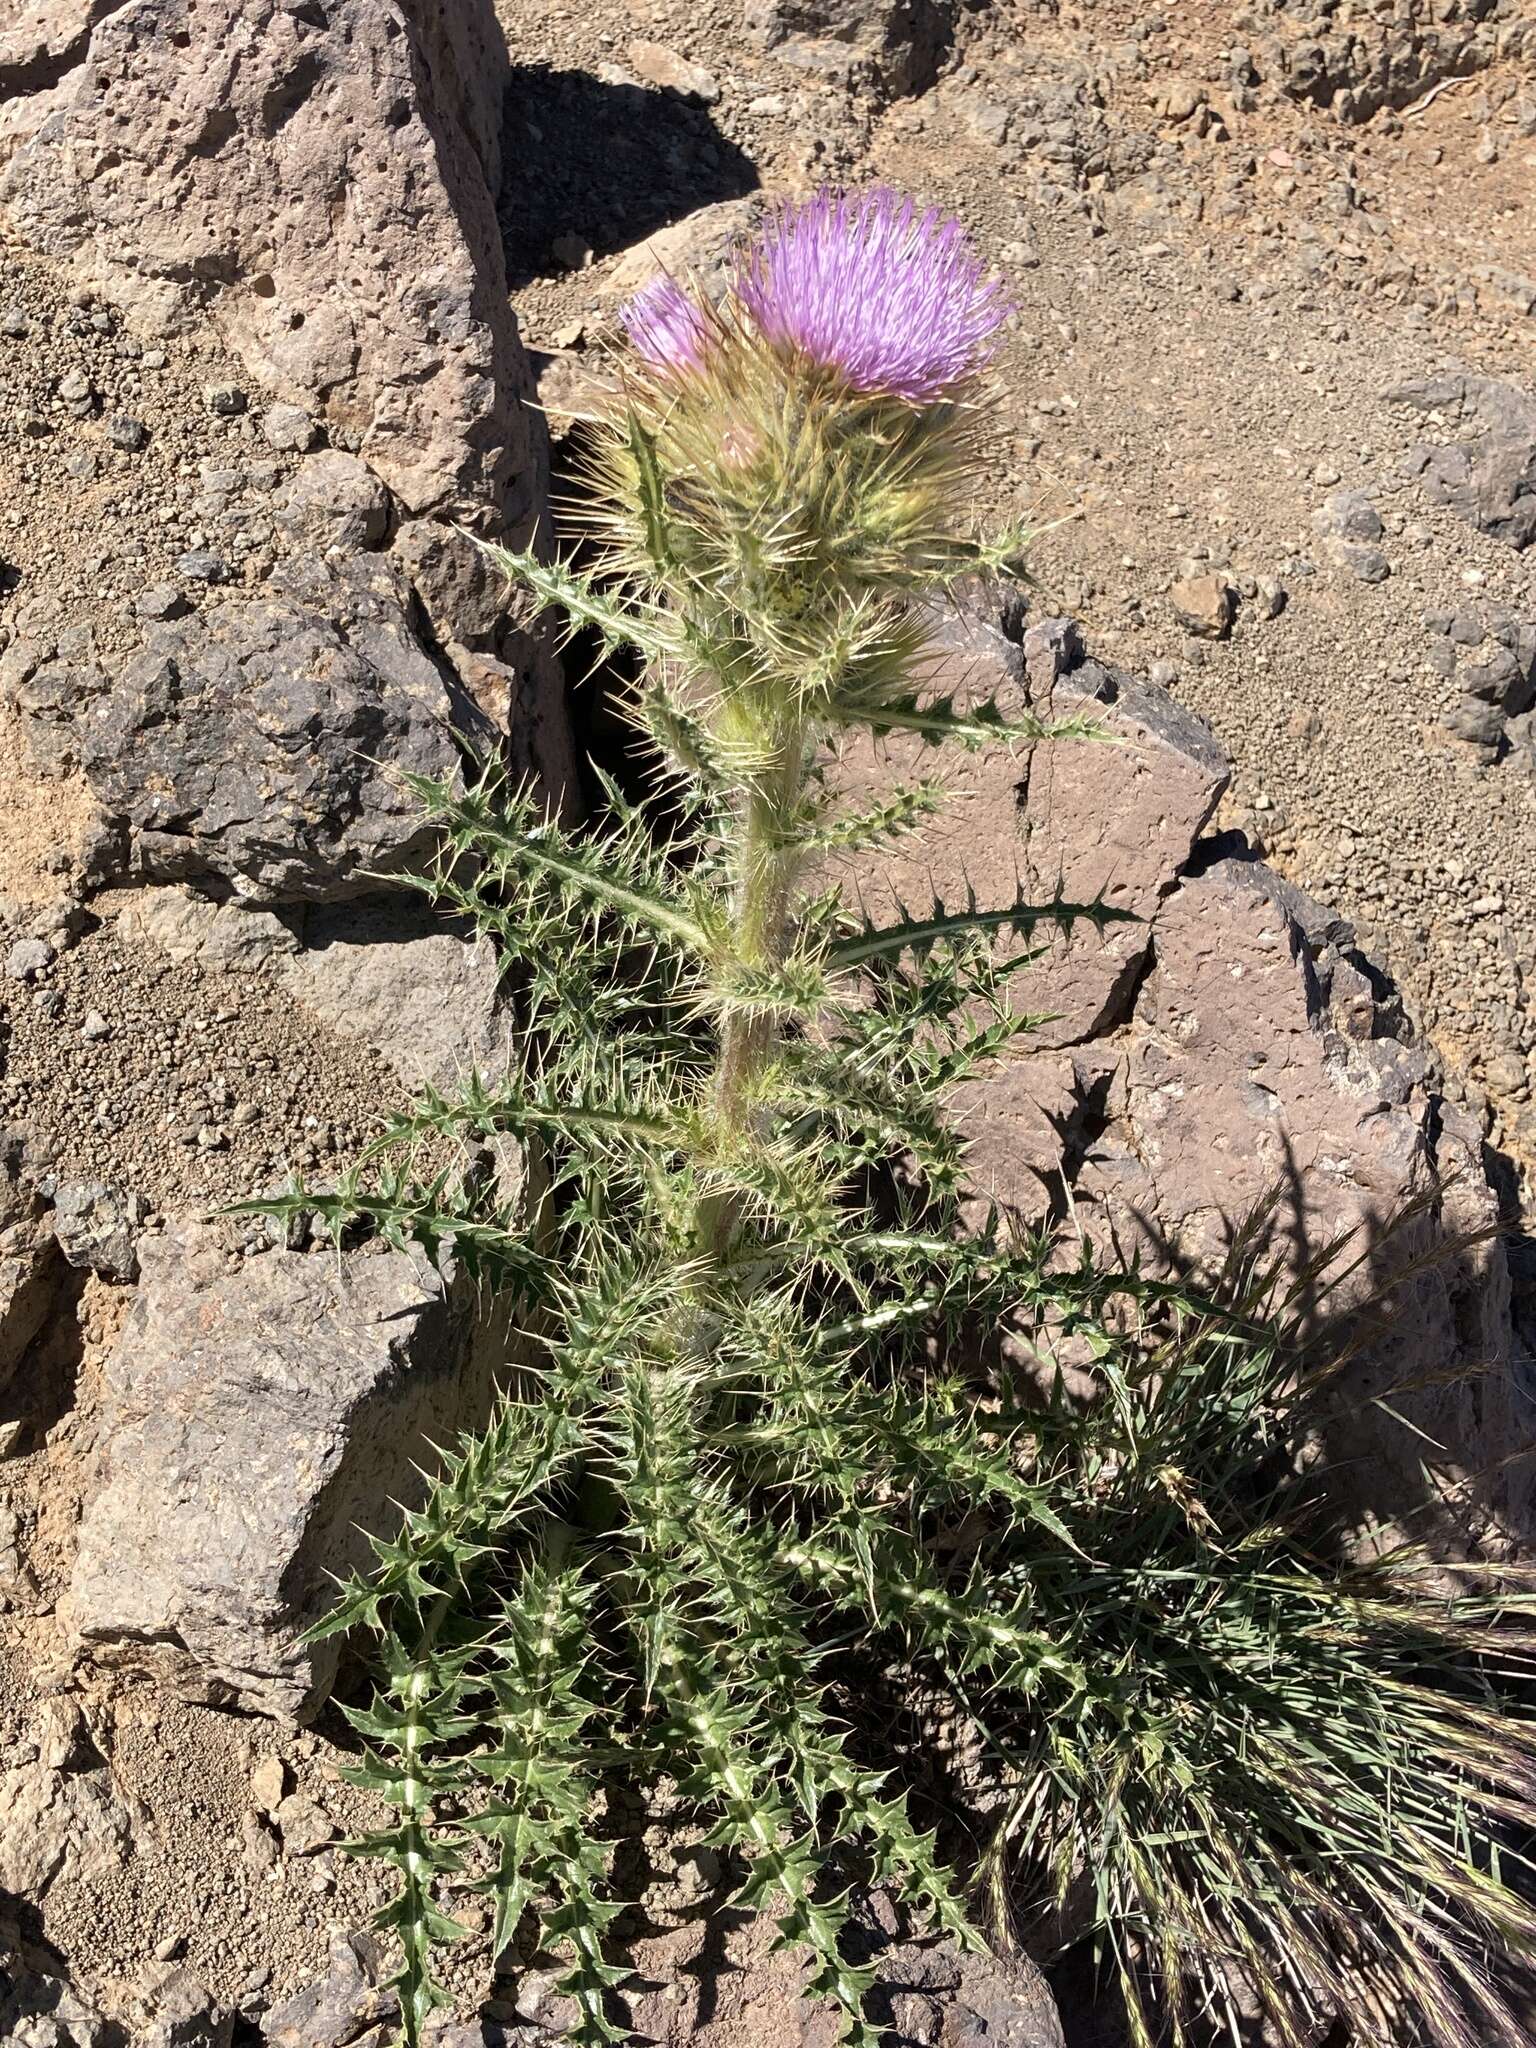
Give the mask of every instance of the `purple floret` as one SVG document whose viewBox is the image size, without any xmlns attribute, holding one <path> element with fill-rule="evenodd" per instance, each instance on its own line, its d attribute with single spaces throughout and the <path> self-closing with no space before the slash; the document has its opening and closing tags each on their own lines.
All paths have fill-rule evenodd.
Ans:
<svg viewBox="0 0 1536 2048">
<path fill-rule="evenodd" d="M 652 369 L 682 374 L 701 367 L 710 338 L 710 327 L 696 304 L 673 278 L 663 275 L 648 284 L 621 307 L 619 316 L 633 347 Z"/>
<path fill-rule="evenodd" d="M 1010 309 L 1002 283 L 989 277 L 962 226 L 935 209 L 919 214 L 913 201 L 883 187 L 856 197 L 825 189 L 804 204 L 784 208 L 740 261 L 735 293 L 763 338 L 839 373 L 857 393 L 894 395 L 920 405 L 944 397 L 986 364 Z"/>
</svg>

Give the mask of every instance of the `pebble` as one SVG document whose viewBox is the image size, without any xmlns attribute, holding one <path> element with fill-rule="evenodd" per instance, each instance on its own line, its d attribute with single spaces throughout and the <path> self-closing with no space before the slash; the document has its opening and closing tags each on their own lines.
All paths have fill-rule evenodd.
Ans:
<svg viewBox="0 0 1536 2048">
<path fill-rule="evenodd" d="M 71 405 L 88 403 L 94 395 L 90 382 L 80 370 L 74 369 L 67 372 L 59 381 L 57 388 L 59 396 Z"/>
<path fill-rule="evenodd" d="M 30 331 L 28 320 L 22 308 L 15 304 L 8 304 L 0 308 L 0 334 L 13 339 L 24 339 Z"/>
<path fill-rule="evenodd" d="M 205 404 L 210 413 L 218 417 L 235 417 L 245 412 L 248 402 L 245 392 L 235 384 L 219 383 L 205 386 L 203 395 Z"/>
<path fill-rule="evenodd" d="M 93 1009 L 87 1012 L 81 1028 L 82 1036 L 87 1040 L 93 1042 L 105 1040 L 111 1036 L 112 1028 L 107 1019 L 98 1011 Z"/>
<path fill-rule="evenodd" d="M 109 438 L 115 446 L 129 452 L 135 452 L 143 448 L 148 438 L 148 430 L 142 421 L 130 415 L 117 414 L 112 416 L 108 424 Z"/>
<path fill-rule="evenodd" d="M 216 583 L 223 581 L 227 574 L 227 566 L 218 554 L 206 550 L 194 549 L 183 554 L 177 558 L 175 565 L 178 574 L 187 580 Z"/>
</svg>

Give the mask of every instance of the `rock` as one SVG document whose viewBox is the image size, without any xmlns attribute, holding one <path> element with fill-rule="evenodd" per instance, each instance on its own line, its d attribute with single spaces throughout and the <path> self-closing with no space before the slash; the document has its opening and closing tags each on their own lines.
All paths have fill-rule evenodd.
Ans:
<svg viewBox="0 0 1536 2048">
<path fill-rule="evenodd" d="M 1355 541 L 1330 537 L 1323 542 L 1323 553 L 1335 567 L 1362 582 L 1374 584 L 1387 580 L 1391 573 L 1390 562 L 1380 549 Z"/>
<path fill-rule="evenodd" d="M 181 615 L 188 609 L 186 598 L 175 583 L 163 582 L 148 586 L 139 592 L 135 600 L 135 611 L 142 619 L 163 620 Z"/>
<path fill-rule="evenodd" d="M 141 2028 L 134 2035 L 134 2048 L 230 2048 L 236 2016 L 221 2007 L 200 1979 L 185 1966 L 155 1968 L 139 1981 L 134 2002 Z"/>
<path fill-rule="evenodd" d="M 1060 2017 L 1050 1990 L 1039 1967 L 1023 1954 L 1011 1957 L 960 1952 L 947 1944 L 908 1944 L 881 1961 L 882 1976 L 891 1982 L 890 2000 L 898 2034 L 904 2038 L 931 2039 L 948 2048 L 1067 2048 Z M 935 2032 L 922 2031 L 923 2007 L 938 2018 Z"/>
<path fill-rule="evenodd" d="M 44 1945 L 27 1937 L 8 1906 L 0 1916 L 0 2038 L 11 2048 L 114 2048 L 121 2040 L 121 2029 L 110 2022 L 73 1986 L 62 1958 Z"/>
<path fill-rule="evenodd" d="M 1101 938 L 1084 929 L 1067 938 L 1036 936 L 1046 955 L 1016 978 L 1022 1006 L 1056 1015 L 1033 1042 L 1045 1047 L 1066 1047 L 1120 1025 L 1147 965 L 1151 924 L 1228 785 L 1230 764 L 1206 728 L 1161 691 L 1085 659 L 1076 626 L 1071 620 L 1045 620 L 1030 628 L 1020 651 L 983 621 L 961 617 L 937 629 L 934 646 L 943 664 L 941 685 L 970 702 L 996 692 L 1018 707 L 1029 701 L 1045 716 L 1092 716 L 1129 744 L 1110 748 L 1093 739 L 984 750 L 966 764 L 966 799 L 947 810 L 941 831 L 908 851 L 896 845 L 873 870 L 850 866 L 870 917 L 886 916 L 896 903 L 961 902 L 977 878 L 1004 873 L 1031 900 L 1103 901 L 1132 919 L 1109 927 Z M 840 765 L 837 786 L 852 807 L 925 770 L 922 743 L 893 735 L 880 745 L 849 746 Z M 1096 775 L 1100 755 L 1113 755 L 1121 774 Z"/>
<path fill-rule="evenodd" d="M 332 1936 L 326 1977 L 269 2011 L 262 2026 L 262 2037 L 270 2048 L 348 2048 L 373 2027 L 393 2021 L 398 2008 L 394 1993 L 380 1988 L 384 1972 L 377 1943 L 367 1934 L 339 1933 Z"/>
<path fill-rule="evenodd" d="M 1353 541 L 1372 542 L 1382 538 L 1384 527 L 1380 514 L 1363 488 L 1334 491 L 1314 516 L 1314 525 L 1320 534 Z"/>
<path fill-rule="evenodd" d="M 342 1036 L 362 1040 L 381 1053 L 409 1085 L 452 1086 L 471 1062 L 486 1076 L 507 1070 L 511 1022 L 502 1002 L 498 964 L 491 943 L 464 938 L 424 905 L 398 899 L 364 898 L 277 914 L 234 901 L 222 905 L 172 889 L 151 890 L 121 912 L 123 932 L 149 941 L 179 960 L 193 960 L 228 973 L 255 973 L 280 982 L 296 1001 Z"/>
<path fill-rule="evenodd" d="M 268 597 L 227 601 L 188 618 L 147 622 L 143 645 L 108 675 L 94 665 L 54 661 L 35 671 L 16 693 L 19 706 L 37 728 L 36 750 L 79 763 L 106 818 L 120 875 L 163 880 L 217 879 L 254 901 L 326 900 L 372 887 L 365 876 L 415 863 L 430 842 L 419 805 L 398 779 L 401 769 L 451 780 L 460 772 L 454 729 L 464 727 L 465 708 L 415 634 L 400 576 L 378 556 L 286 562 Z"/>
<path fill-rule="evenodd" d="M 227 383 L 218 383 L 204 387 L 204 402 L 209 412 L 219 418 L 230 418 L 243 414 L 247 409 L 248 401 L 246 393 L 238 386 Z"/>
<path fill-rule="evenodd" d="M 252 1768 L 251 1781 L 252 1798 L 259 1809 L 269 1815 L 275 1812 L 285 1796 L 288 1773 L 281 1757 L 273 1755 L 260 1758 Z"/>
<path fill-rule="evenodd" d="M 141 1196 L 96 1183 L 64 1182 L 53 1190 L 52 1230 L 65 1259 L 73 1267 L 92 1270 L 102 1278 L 118 1284 L 131 1284 L 138 1275 L 137 1239 L 149 1214 L 149 1205 Z"/>
<path fill-rule="evenodd" d="M 646 40 L 633 40 L 626 46 L 630 68 L 640 80 L 665 90 L 671 90 L 705 104 L 712 104 L 721 97 L 718 84 L 710 72 L 663 45 Z"/>
<path fill-rule="evenodd" d="M 108 435 L 113 445 L 128 452 L 137 452 L 147 444 L 148 430 L 143 421 L 131 415 L 115 414 L 108 421 Z"/>
<path fill-rule="evenodd" d="M 267 0 L 226 0 L 189 10 L 185 0 L 128 0 L 83 14 L 59 71 L 24 68 L 32 98 L 0 120 L 0 204 L 24 242 L 69 265 L 78 286 L 124 307 L 136 332 L 191 333 L 207 321 L 249 375 L 231 389 L 268 395 L 262 430 L 298 452 L 321 421 L 333 444 L 357 454 L 408 513 L 430 514 L 524 545 L 543 533 L 547 512 L 547 439 L 509 301 L 497 205 L 509 57 L 490 0 L 441 7 L 424 0 L 327 0 L 325 7 Z M 507 597 L 491 663 L 480 660 L 464 685 L 511 734 L 513 772 L 539 774 L 555 794 L 576 785 L 553 637 L 529 597 Z M 348 204 L 336 213 L 320 195 L 345 191 Z M 119 154 L 124 130 L 135 135 L 130 156 Z"/>
<path fill-rule="evenodd" d="M 0 1389 L 11 1380 L 27 1349 L 41 1331 L 54 1302 L 60 1278 L 58 1255 L 44 1200 L 24 1176 L 22 1145 L 16 1132 L 0 1133 Z"/>
<path fill-rule="evenodd" d="M 1177 619 L 1190 632 L 1200 638 L 1224 639 L 1229 636 L 1236 612 L 1236 594 L 1230 582 L 1221 574 L 1205 573 L 1176 582 L 1169 593 L 1171 606 Z"/>
<path fill-rule="evenodd" d="M 1405 472 L 1418 478 L 1427 496 L 1485 534 L 1521 550 L 1536 542 L 1536 396 L 1515 384 L 1491 378 L 1467 376 L 1409 382 L 1387 391 L 1388 400 L 1422 411 L 1434 412 L 1474 431 L 1469 439 L 1446 444 L 1424 443 L 1413 447 L 1404 459 Z"/>
<path fill-rule="evenodd" d="M 227 580 L 228 568 L 222 557 L 212 550 L 194 549 L 185 552 L 177 558 L 175 565 L 177 573 L 185 580 L 196 583 L 216 584 Z"/>
<path fill-rule="evenodd" d="M 0 1891 L 24 1896 L 35 1903 L 43 1901 L 50 1887 L 63 1876 L 73 1883 L 99 1884 L 118 1873 L 129 1852 L 130 1832 L 128 1815 L 113 1794 L 108 1770 L 59 1770 L 39 1762 L 0 1770 L 0 1809 L 7 1819 L 0 1835 Z"/>
<path fill-rule="evenodd" d="M 8 948 L 5 956 L 4 969 L 7 979 L 20 982 L 33 980 L 51 964 L 55 957 L 55 950 L 47 940 L 30 937 L 16 940 Z"/>
<path fill-rule="evenodd" d="M 324 1848 L 336 1839 L 336 1830 L 330 1817 L 314 1798 L 296 1790 L 282 1799 L 272 1813 L 272 1819 L 278 1831 L 284 1853 L 293 1856 L 311 1855 Z"/>
<path fill-rule="evenodd" d="M 389 518 L 389 497 L 373 472 L 358 457 L 334 450 L 307 456 L 275 506 L 275 524 L 294 546 L 320 551 L 335 548 L 354 553 L 375 547 L 384 540 Z"/>
<path fill-rule="evenodd" d="M 299 405 L 279 404 L 267 408 L 262 415 L 260 424 L 263 437 L 270 446 L 284 452 L 306 452 L 313 444 L 316 430 L 310 415 Z"/>
<path fill-rule="evenodd" d="M 316 1705 L 335 1669 L 334 1645 L 304 1646 L 298 1638 L 331 1599 L 331 1576 L 355 1567 L 369 1555 L 364 1530 L 387 1522 L 391 1503 L 421 1498 L 420 1466 L 478 1410 L 483 1393 L 467 1366 L 468 1319 L 464 1302 L 419 1256 L 369 1247 L 357 1252 L 266 1253 L 231 1267 L 211 1230 L 185 1223 L 141 1244 L 142 1281 L 120 1344 L 108 1363 L 98 1485 L 88 1496 L 68 1605 L 76 1641 L 100 1662 L 154 1671 L 192 1696 L 296 1715 Z"/>
<path fill-rule="evenodd" d="M 1038 1223 L 1043 1192 L 1098 1244 L 1116 1243 L 1151 1269 L 1218 1267 L 1232 1232 L 1263 1200 L 1278 1196 L 1277 1245 L 1295 1272 L 1344 1232 L 1358 1231 L 1362 1273 L 1316 1312 L 1342 1318 L 1368 1287 L 1401 1286 L 1387 1344 L 1362 1344 L 1339 1378 L 1339 1413 L 1327 1445 L 1363 1523 L 1393 1521 L 1419 1505 L 1444 1522 L 1447 1544 L 1526 1537 L 1536 1520 L 1511 1356 L 1509 1277 L 1501 1244 L 1460 1245 L 1462 1230 L 1491 1227 L 1498 1210 L 1480 1161 L 1478 1132 L 1432 1089 L 1423 1052 L 1399 1040 L 1346 924 L 1248 856 L 1219 857 L 1201 838 L 1228 775 L 1212 737 L 1159 691 L 1077 655 L 1075 637 L 1052 622 L 1032 629 L 1020 651 L 974 620 L 938 634 L 932 685 L 1059 717 L 1091 707 L 1120 746 L 1064 741 L 978 753 L 931 849 L 851 871 L 868 915 L 974 889 L 982 903 L 1062 895 L 1133 910 L 1143 922 L 1077 938 L 1016 977 L 1019 1007 L 1058 1013 L 1019 1061 L 956 1091 L 954 1108 L 969 1142 L 968 1173 L 977 1194 Z M 1424 1442 L 1371 1405 L 1381 1396 L 1443 1448 L 1441 1470 L 1467 1479 L 1452 1526 L 1423 1474 Z M 910 769 L 900 743 L 888 741 L 886 766 L 853 747 L 838 776 L 851 801 Z M 1395 1235 L 1391 1225 L 1412 1202 L 1423 1210 Z"/>
<path fill-rule="evenodd" d="M 659 272 L 697 283 L 714 302 L 723 297 L 730 279 L 731 258 L 737 245 L 749 238 L 763 217 L 766 202 L 758 194 L 701 207 L 624 251 L 608 275 L 603 289 L 616 300 L 627 299 Z"/>
<path fill-rule="evenodd" d="M 953 42 L 954 10 L 951 0 L 746 0 L 745 25 L 749 39 L 784 62 L 815 72 L 843 73 L 851 81 L 892 97 L 924 92 L 935 82 L 942 58 Z"/>
<path fill-rule="evenodd" d="M 0 189 L 20 232 L 43 252 L 69 261 L 79 282 L 123 306 L 137 327 L 179 332 L 207 314 L 258 387 L 358 438 L 358 451 L 407 507 L 524 527 L 543 500 L 542 456 L 522 400 L 531 390 L 508 303 L 494 205 L 501 178 L 501 119 L 510 61 L 488 0 L 439 7 L 424 0 L 328 0 L 325 8 L 239 0 L 188 10 L 184 0 L 132 0 L 96 18 L 82 59 L 47 96 Z M 226 416 L 246 401 L 240 386 L 212 386 L 207 402 Z M 131 130 L 135 148 L 108 180 L 95 172 Z M 334 209 L 316 196 L 341 190 L 348 204 Z"/>
</svg>

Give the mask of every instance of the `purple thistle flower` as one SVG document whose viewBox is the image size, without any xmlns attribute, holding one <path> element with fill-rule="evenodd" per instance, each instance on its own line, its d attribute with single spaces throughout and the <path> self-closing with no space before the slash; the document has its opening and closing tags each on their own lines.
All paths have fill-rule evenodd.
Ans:
<svg viewBox="0 0 1536 2048">
<path fill-rule="evenodd" d="M 701 368 L 711 336 L 707 320 L 696 304 L 673 278 L 662 274 L 644 287 L 620 308 L 619 316 L 633 348 L 653 370 L 680 375 Z"/>
<path fill-rule="evenodd" d="M 856 197 L 825 189 L 803 204 L 786 207 L 739 263 L 735 292 L 764 339 L 841 373 L 854 392 L 893 395 L 919 405 L 939 399 L 985 365 L 995 350 L 995 336 L 1010 310 L 1001 281 L 987 278 L 980 259 L 961 225 L 932 209 L 919 215 L 912 200 L 884 187 Z"/>
</svg>

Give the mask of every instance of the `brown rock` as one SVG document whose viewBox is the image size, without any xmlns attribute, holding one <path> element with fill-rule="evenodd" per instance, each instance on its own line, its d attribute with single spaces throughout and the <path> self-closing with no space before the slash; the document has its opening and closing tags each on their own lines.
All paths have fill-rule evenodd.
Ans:
<svg viewBox="0 0 1536 2048">
<path fill-rule="evenodd" d="M 1203 574 L 1176 582 L 1170 592 L 1170 602 L 1176 617 L 1186 630 L 1199 638 L 1225 639 L 1229 636 L 1236 611 L 1236 593 L 1228 580 L 1219 574 Z"/>
<path fill-rule="evenodd" d="M 1031 630 L 1022 653 L 991 626 L 959 617 L 938 629 L 929 681 L 968 705 L 996 695 L 1006 715 L 1032 709 L 1055 720 L 1088 717 L 1104 722 L 1105 738 L 988 748 L 966 760 L 961 791 L 947 806 L 938 832 L 882 855 L 874 871 L 857 870 L 859 892 L 871 917 L 938 899 L 957 906 L 979 881 L 995 892 L 1015 891 L 1033 902 L 1103 903 L 1135 920 L 1110 926 L 1101 938 L 1085 926 L 1068 936 L 1041 934 L 1044 960 L 1015 980 L 1022 1007 L 1055 1013 L 1033 1042 L 1042 1047 L 1072 1047 L 1119 1023 L 1147 959 L 1150 920 L 1171 888 L 1229 781 L 1229 763 L 1206 729 L 1162 692 L 1083 660 L 1068 622 L 1047 622 Z M 868 801 L 891 783 L 933 773 L 933 755 L 920 740 L 899 736 L 847 749 L 839 779 L 851 808 Z"/>
<path fill-rule="evenodd" d="M 545 484 L 540 447 L 523 401 L 532 391 L 507 299 L 494 199 L 500 180 L 500 109 L 510 64 L 488 0 L 438 7 L 416 0 L 328 0 L 324 10 L 260 0 L 129 0 L 95 22 L 86 60 L 62 75 L 0 184 L 0 197 L 24 236 L 150 328 L 185 329 L 207 310 L 224 340 L 271 396 L 304 406 L 345 436 L 405 505 L 523 529 L 539 508 Z"/>
<path fill-rule="evenodd" d="M 931 877 L 947 901 L 1008 902 L 1016 893 L 1094 897 L 1135 912 L 1141 923 L 1079 938 L 1016 977 L 1019 1007 L 1058 1012 L 1027 1055 L 958 1092 L 972 1185 L 1033 1223 L 1054 1209 L 1099 1244 L 1138 1254 L 1149 1269 L 1216 1270 L 1233 1235 L 1259 1204 L 1276 1197 L 1272 1248 L 1298 1278 L 1344 1234 L 1362 1264 L 1345 1287 L 1303 1295 L 1314 1324 L 1345 1322 L 1367 1295 L 1393 1298 L 1389 1323 L 1359 1327 L 1321 1448 L 1363 1526 L 1394 1523 L 1418 1503 L 1433 1510 L 1449 1543 L 1527 1532 L 1532 1521 L 1530 1460 L 1512 1377 L 1509 1278 L 1501 1245 L 1461 1241 L 1494 1223 L 1497 1208 L 1480 1163 L 1477 1131 L 1432 1092 L 1422 1053 L 1398 1039 L 1354 950 L 1350 926 L 1250 857 L 1214 858 L 1199 842 L 1226 779 L 1226 763 L 1209 734 L 1158 691 L 1085 659 L 1066 622 L 1047 621 L 1027 634 L 1022 655 L 984 625 L 952 628 L 938 639 L 933 685 L 1058 715 L 1097 705 L 1108 743 L 1059 741 L 972 757 L 932 846 Z M 870 915 L 928 899 L 930 864 L 914 856 L 856 880 Z M 852 749 L 846 768 L 852 797 L 878 779 L 872 751 Z M 1424 1484 L 1426 1461 L 1461 1493 L 1445 1511 Z M 922 767 L 894 741 L 886 777 Z M 1387 1417 L 1378 1400 L 1407 1413 L 1429 1442 Z"/>
<path fill-rule="evenodd" d="M 710 72 L 663 45 L 645 40 L 630 41 L 627 50 L 629 63 L 636 76 L 645 82 L 707 104 L 715 102 L 720 96 L 718 83 Z"/>
</svg>

